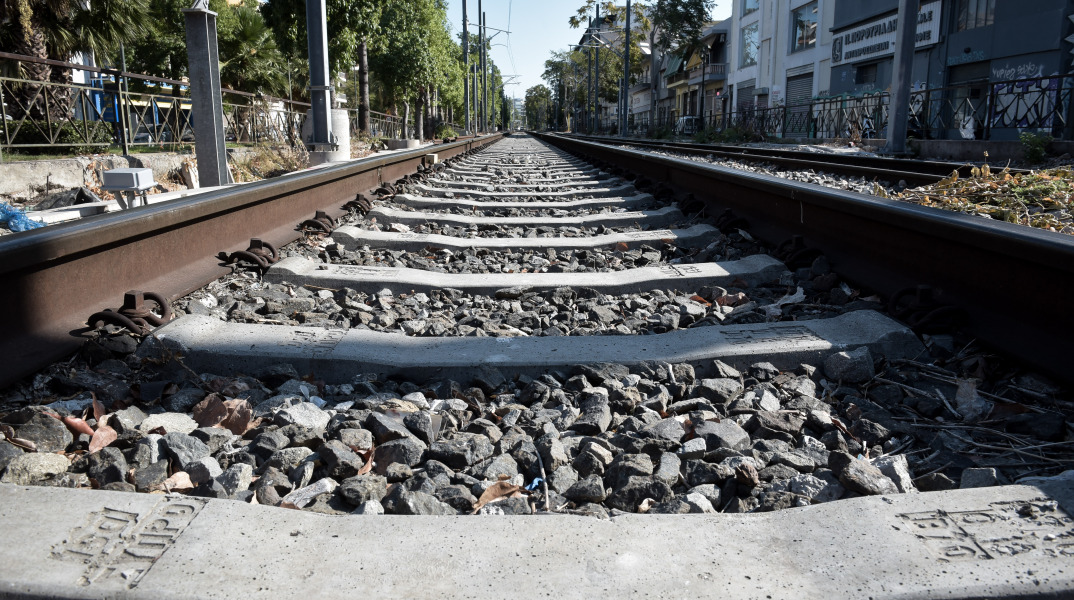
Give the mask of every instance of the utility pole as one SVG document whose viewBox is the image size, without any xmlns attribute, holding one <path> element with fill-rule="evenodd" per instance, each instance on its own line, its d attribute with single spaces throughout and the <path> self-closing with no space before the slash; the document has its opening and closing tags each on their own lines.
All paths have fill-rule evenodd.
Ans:
<svg viewBox="0 0 1074 600">
<path fill-rule="evenodd" d="M 487 132 L 489 125 L 488 102 L 488 59 L 487 42 L 488 38 L 487 33 L 487 17 L 485 13 L 481 11 L 482 49 L 482 85 L 481 89 L 482 101 L 482 122 L 483 130 Z"/>
<path fill-rule="evenodd" d="M 896 45 L 891 88 L 887 132 L 887 142 L 884 150 L 885 154 L 904 154 L 906 150 L 907 124 L 909 111 L 910 90 L 914 57 L 919 0 L 900 0 L 897 22 Z"/>
<path fill-rule="evenodd" d="M 600 127 L 600 99 L 599 76 L 600 40 L 600 32 L 601 28 L 600 15 L 600 6 L 598 2 L 596 6 L 597 42 L 594 49 L 596 56 L 594 63 L 594 87 L 595 91 L 594 100 L 594 107 L 595 123 L 599 132 Z"/>
<path fill-rule="evenodd" d="M 210 10 L 207 1 L 197 0 L 191 8 L 183 10 L 185 22 L 195 143 L 198 160 L 198 177 L 202 186 L 218 186 L 230 183 L 226 155 L 219 64 L 216 13 Z M 124 90 L 120 88 L 120 100 Z M 116 117 L 122 119 L 121 112 Z"/>
<path fill-rule="evenodd" d="M 463 0 L 462 4 L 463 14 L 463 38 L 462 43 L 464 63 L 464 95 L 465 117 L 465 129 L 468 133 L 471 129 L 469 80 L 470 74 L 468 50 L 469 47 L 468 40 L 469 35 L 468 30 L 468 25 L 467 8 L 468 0 Z"/>
<path fill-rule="evenodd" d="M 313 137 L 309 146 L 312 151 L 327 151 L 332 143 L 330 117 L 332 87 L 329 83 L 327 41 L 326 8 L 325 0 L 306 0 L 306 8 L 308 43 L 308 51 L 310 67 L 310 92 L 313 122 Z"/>
<path fill-rule="evenodd" d="M 586 43 L 587 63 L 587 83 L 585 113 L 586 129 L 588 133 L 592 133 L 592 115 L 593 87 L 592 66 L 593 64 L 591 43 Z M 592 20 L 590 26 L 587 32 L 587 42 L 591 42 Z"/>
<path fill-rule="evenodd" d="M 620 111 L 620 122 L 619 131 L 621 137 L 626 137 L 627 133 L 628 119 L 627 111 L 628 109 L 628 102 L 630 63 L 631 23 L 631 0 L 626 0 L 626 15 L 624 39 L 624 66 L 622 90 L 622 107 Z"/>
</svg>

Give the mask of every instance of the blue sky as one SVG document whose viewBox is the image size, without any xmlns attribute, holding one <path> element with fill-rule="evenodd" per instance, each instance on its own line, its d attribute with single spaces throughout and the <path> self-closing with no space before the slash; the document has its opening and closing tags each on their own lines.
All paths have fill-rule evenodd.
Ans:
<svg viewBox="0 0 1074 600">
<path fill-rule="evenodd" d="M 544 62 L 553 50 L 562 50 L 577 42 L 582 30 L 570 28 L 568 20 L 582 4 L 584 0 L 483 0 L 482 7 L 486 15 L 490 35 L 495 33 L 492 28 L 510 30 L 511 34 L 501 33 L 493 38 L 490 56 L 505 74 L 516 74 L 518 85 L 507 85 L 507 95 L 522 98 L 529 87 L 544 83 L 540 77 L 544 69 Z M 454 33 L 462 29 L 462 0 L 448 0 L 448 17 Z M 730 16 L 732 0 L 717 0 L 717 5 L 713 12 L 713 20 L 720 20 Z M 472 32 L 476 33 L 478 0 L 466 0 Z"/>
</svg>

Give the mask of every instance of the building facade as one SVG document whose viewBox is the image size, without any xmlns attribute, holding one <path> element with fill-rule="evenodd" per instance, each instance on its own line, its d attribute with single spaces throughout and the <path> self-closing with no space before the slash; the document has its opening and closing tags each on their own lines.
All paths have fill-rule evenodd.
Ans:
<svg viewBox="0 0 1074 600">
<path fill-rule="evenodd" d="M 835 0 L 734 0 L 731 22 L 732 47 L 729 78 L 732 88 L 733 106 L 739 111 L 803 103 L 814 97 L 827 94 L 830 86 L 830 49 L 832 41 L 831 25 L 833 20 Z"/>
<path fill-rule="evenodd" d="M 1062 118 L 1047 118 L 1069 93 L 1072 52 L 1074 45 L 1074 2 L 1069 0 L 922 0 L 916 21 L 917 30 L 912 78 L 920 135 L 953 138 L 1015 139 L 1023 128 L 1050 129 Z M 898 0 L 837 0 L 832 51 L 832 94 L 850 97 L 868 97 L 891 89 Z"/>
</svg>

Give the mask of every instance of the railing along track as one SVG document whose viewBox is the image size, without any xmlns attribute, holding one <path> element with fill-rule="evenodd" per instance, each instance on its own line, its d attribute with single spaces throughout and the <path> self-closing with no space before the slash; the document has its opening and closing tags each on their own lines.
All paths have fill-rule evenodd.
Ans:
<svg viewBox="0 0 1074 600">
<path fill-rule="evenodd" d="M 810 170 L 848 176 L 862 177 L 868 180 L 886 181 L 893 185 L 902 180 L 910 186 L 929 185 L 958 171 L 960 177 L 970 177 L 973 165 L 963 162 L 920 160 L 850 154 L 820 153 L 796 150 L 682 142 L 646 140 L 577 135 L 573 138 L 613 145 L 625 145 L 684 154 L 750 162 L 762 162 L 793 170 Z M 1029 173 L 1024 169 L 1010 169 L 1011 173 Z"/>
</svg>

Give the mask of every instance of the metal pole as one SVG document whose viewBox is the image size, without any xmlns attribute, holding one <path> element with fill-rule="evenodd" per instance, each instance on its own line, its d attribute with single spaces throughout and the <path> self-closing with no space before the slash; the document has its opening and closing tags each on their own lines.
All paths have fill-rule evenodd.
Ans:
<svg viewBox="0 0 1074 600">
<path fill-rule="evenodd" d="M 625 137 L 628 124 L 629 84 L 630 62 L 631 26 L 631 0 L 626 0 L 626 13 L 624 41 L 624 63 L 623 86 L 623 97 L 620 123 L 620 135 Z"/>
<path fill-rule="evenodd" d="M 600 108 L 601 108 L 599 72 L 600 46 L 600 31 L 602 27 L 600 20 L 600 7 L 597 3 L 596 10 L 597 34 L 597 41 L 595 49 L 596 58 L 594 62 L 595 98 L 595 122 L 599 132 L 601 124 L 600 117 L 601 119 Z"/>
<path fill-rule="evenodd" d="M 117 116 L 121 129 L 121 141 L 124 155 L 128 155 L 130 138 L 129 119 L 127 105 L 129 97 L 125 99 L 127 84 L 126 78 L 121 74 L 127 71 L 125 56 L 125 49 L 123 43 L 120 44 L 121 60 L 121 73 L 118 79 L 118 112 Z"/>
<path fill-rule="evenodd" d="M 464 95 L 465 117 L 465 129 L 468 133 L 471 129 L 470 110 L 470 101 L 469 80 L 470 76 L 469 59 L 469 41 L 467 7 L 468 0 L 462 0 L 463 16 L 463 38 L 462 43 L 463 47 L 464 69 Z"/>
<path fill-rule="evenodd" d="M 208 1 L 198 0 L 191 9 L 184 9 L 189 75 L 199 181 L 203 187 L 218 186 L 229 183 L 225 143 L 217 38 L 216 13 L 208 9 Z"/>
<path fill-rule="evenodd" d="M 592 54 L 592 48 L 587 46 L 586 50 L 587 54 L 587 80 L 586 101 L 585 112 L 586 128 L 587 132 L 592 132 L 592 103 L 593 99 Z"/>
<path fill-rule="evenodd" d="M 330 93 L 333 87 L 329 85 L 326 14 L 326 0 L 306 0 L 307 31 L 310 77 L 310 91 L 313 119 L 313 135 L 310 145 L 312 150 L 327 150 L 327 148 L 316 148 L 316 146 L 326 146 L 332 143 L 330 137 L 331 129 L 329 120 L 330 116 L 331 100 Z"/>
<path fill-rule="evenodd" d="M 485 131 L 489 131 L 489 19 L 482 11 L 481 16 L 481 125 Z"/>
<path fill-rule="evenodd" d="M 907 126 L 915 44 L 917 19 L 919 0 L 901 0 L 897 17 L 896 47 L 888 113 L 886 154 L 905 154 L 906 148 Z"/>
</svg>

